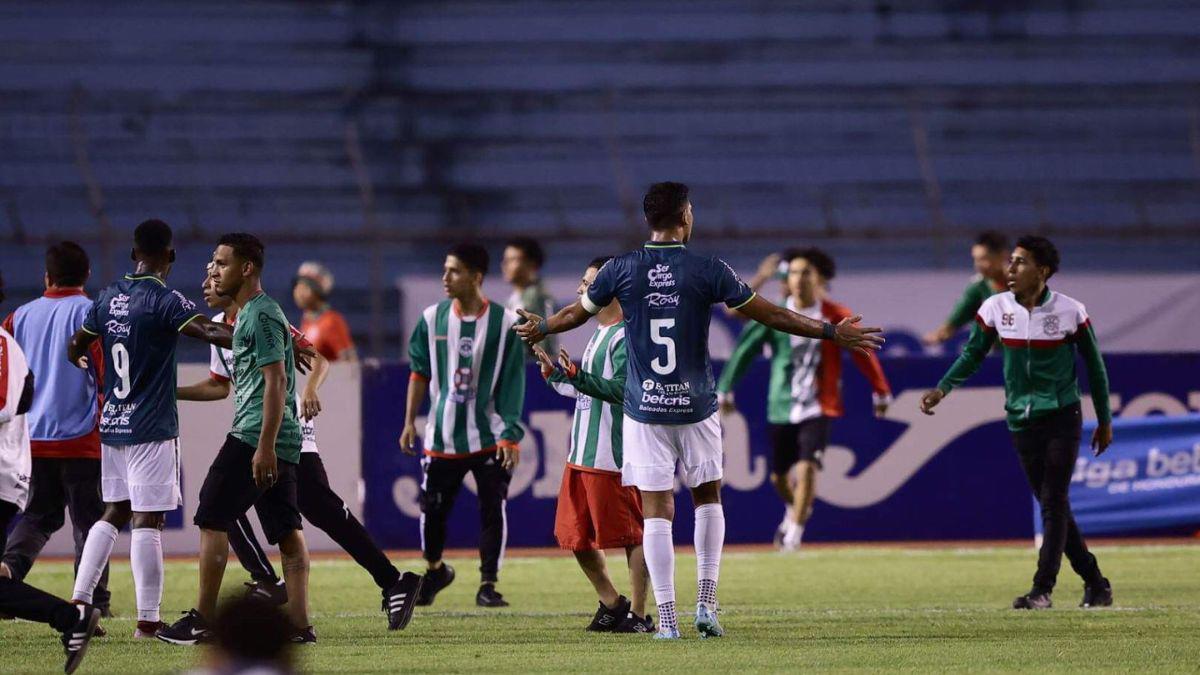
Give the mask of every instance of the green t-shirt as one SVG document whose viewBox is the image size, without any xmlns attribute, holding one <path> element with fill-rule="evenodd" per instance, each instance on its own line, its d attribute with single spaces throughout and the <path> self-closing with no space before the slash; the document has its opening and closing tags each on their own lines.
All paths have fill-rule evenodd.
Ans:
<svg viewBox="0 0 1200 675">
<path fill-rule="evenodd" d="M 295 368 L 291 336 L 286 318 L 280 306 L 263 292 L 248 301 L 238 314 L 233 333 L 233 351 L 235 395 L 235 412 L 232 435 L 247 444 L 257 447 L 263 424 L 265 381 L 261 368 L 282 361 L 287 379 L 286 391 L 283 400 L 283 416 L 275 446 L 277 459 L 298 464 L 301 446 L 301 432 L 295 408 Z"/>
</svg>

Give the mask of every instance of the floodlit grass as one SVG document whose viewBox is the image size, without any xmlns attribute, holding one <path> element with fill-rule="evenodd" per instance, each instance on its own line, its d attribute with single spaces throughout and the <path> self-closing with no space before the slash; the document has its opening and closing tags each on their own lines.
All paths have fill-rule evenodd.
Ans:
<svg viewBox="0 0 1200 675">
<path fill-rule="evenodd" d="M 299 650 L 299 666 L 313 672 L 467 671 L 472 672 L 682 671 L 687 672 L 777 671 L 798 669 L 943 671 L 950 670 L 1183 670 L 1195 672 L 1200 660 L 1200 546 L 1096 547 L 1103 570 L 1113 581 L 1117 606 L 1107 610 L 1077 610 L 1082 585 L 1065 563 L 1053 610 L 1033 613 L 1008 610 L 1012 597 L 1028 589 L 1034 562 L 1033 550 L 1012 547 L 970 549 L 814 548 L 792 557 L 764 551 L 726 553 L 720 588 L 727 638 L 701 641 L 684 620 L 684 640 L 665 644 L 634 635 L 595 635 L 583 631 L 597 603 L 571 558 L 509 558 L 500 588 L 513 605 L 504 611 L 474 607 L 476 559 L 454 559 L 459 579 L 429 608 L 420 608 L 406 632 L 388 633 L 379 605 L 379 595 L 368 576 L 348 560 L 315 560 L 312 578 L 312 612 L 320 644 Z M 202 650 L 131 639 L 134 623 L 132 584 L 127 564 L 115 564 L 112 573 L 116 618 L 105 621 L 111 636 L 93 643 L 81 672 L 126 674 L 177 671 L 195 665 Z M 61 648 L 49 627 L 25 622 L 0 623 L 0 673 L 61 673 Z M 196 564 L 174 561 L 168 564 L 164 619 L 171 621 L 194 603 Z M 70 564 L 49 563 L 38 565 L 29 581 L 62 596 L 71 592 Z M 677 563 L 680 606 L 686 613 L 694 596 L 694 558 L 681 555 Z M 623 562 L 612 556 L 610 564 L 621 589 L 628 587 Z M 231 564 L 225 590 L 234 593 L 245 575 Z M 419 569 L 416 558 L 404 558 L 401 567 Z"/>
</svg>

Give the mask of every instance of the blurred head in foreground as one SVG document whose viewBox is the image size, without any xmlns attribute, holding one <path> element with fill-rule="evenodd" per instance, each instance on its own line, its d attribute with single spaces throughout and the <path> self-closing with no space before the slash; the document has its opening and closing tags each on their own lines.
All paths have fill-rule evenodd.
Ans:
<svg viewBox="0 0 1200 675">
<path fill-rule="evenodd" d="M 214 625 L 214 640 L 205 655 L 205 667 L 191 672 L 195 674 L 204 673 L 252 673 L 266 675 L 272 673 L 294 673 L 291 650 L 291 638 L 295 630 L 287 617 L 276 607 L 261 601 L 239 597 L 225 602 L 218 610 Z"/>
</svg>

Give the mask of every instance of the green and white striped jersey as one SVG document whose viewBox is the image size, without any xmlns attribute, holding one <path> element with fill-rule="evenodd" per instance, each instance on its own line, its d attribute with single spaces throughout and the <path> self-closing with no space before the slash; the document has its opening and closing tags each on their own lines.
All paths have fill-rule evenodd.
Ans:
<svg viewBox="0 0 1200 675">
<path fill-rule="evenodd" d="M 557 371 L 551 372 L 548 382 L 559 394 L 575 398 L 576 404 L 573 418 L 570 450 L 567 461 L 572 466 L 599 471 L 620 472 L 622 465 L 622 443 L 623 401 L 626 376 L 626 354 L 623 321 L 596 329 L 583 354 L 580 368 L 574 377 L 568 378 Z"/>
<path fill-rule="evenodd" d="M 423 379 L 429 383 L 430 404 L 424 439 L 426 455 L 452 458 L 493 451 L 501 444 L 516 445 L 525 433 L 520 423 L 525 391 L 524 350 L 521 341 L 512 328 L 521 318 L 497 303 L 488 302 L 477 316 L 461 316 L 456 302 L 445 300 L 424 310 L 409 341 L 409 353 L 414 380 Z M 409 386 L 419 386 L 415 380 Z"/>
</svg>

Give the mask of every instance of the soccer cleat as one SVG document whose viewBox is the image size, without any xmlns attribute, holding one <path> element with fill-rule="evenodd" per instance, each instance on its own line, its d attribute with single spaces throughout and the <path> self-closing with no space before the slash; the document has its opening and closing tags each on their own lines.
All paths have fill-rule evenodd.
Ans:
<svg viewBox="0 0 1200 675">
<path fill-rule="evenodd" d="M 78 605 L 79 618 L 68 631 L 63 633 L 61 639 L 66 657 L 64 668 L 65 673 L 73 673 L 81 663 L 90 641 L 94 635 L 102 613 L 99 609 L 89 605 Z"/>
<path fill-rule="evenodd" d="M 168 626 L 163 621 L 144 621 L 138 620 L 133 636 L 134 639 L 144 639 L 155 638 L 157 631 Z"/>
<path fill-rule="evenodd" d="M 432 604 L 437 594 L 451 584 L 455 578 L 454 568 L 448 564 L 443 564 L 440 568 L 433 570 L 426 570 L 418 593 L 417 606 L 428 606 Z"/>
<path fill-rule="evenodd" d="M 246 599 L 261 601 L 276 606 L 282 606 L 288 602 L 285 582 L 281 580 L 256 580 L 243 583 L 247 588 L 244 595 Z"/>
<path fill-rule="evenodd" d="M 1035 610 L 1048 609 L 1052 607 L 1051 593 L 1033 590 L 1028 593 L 1015 598 L 1012 605 L 1013 609 L 1026 609 Z"/>
<path fill-rule="evenodd" d="M 629 614 L 630 602 L 625 596 L 619 596 L 616 607 L 610 609 L 601 602 L 590 624 L 586 627 L 586 631 L 599 632 L 614 632 L 625 616 Z"/>
<path fill-rule="evenodd" d="M 653 640 L 672 640 L 681 639 L 681 634 L 677 628 L 672 628 L 670 629 L 661 629 L 653 635 Z"/>
<path fill-rule="evenodd" d="M 95 628 L 92 637 L 101 638 L 107 637 L 108 634 L 106 630 L 103 626 L 98 624 Z M 70 603 L 79 606 L 86 606 L 87 604 L 80 600 L 71 600 Z M 97 607 L 101 612 L 101 617 L 110 616 L 111 618 L 111 612 L 107 612 L 102 608 Z"/>
<path fill-rule="evenodd" d="M 497 608 L 509 606 L 509 603 L 503 598 L 502 594 L 495 590 L 495 585 L 492 583 L 485 583 L 480 586 L 476 596 L 476 604 L 481 607 Z"/>
<path fill-rule="evenodd" d="M 156 632 L 155 637 L 160 640 L 171 644 L 182 645 L 192 645 L 212 641 L 213 634 L 206 621 L 195 608 L 183 613 L 183 617 L 173 624 L 160 629 Z"/>
<path fill-rule="evenodd" d="M 314 628 L 310 625 L 303 629 L 299 630 L 290 638 L 290 642 L 294 644 L 317 644 L 317 637 Z"/>
<path fill-rule="evenodd" d="M 422 587 L 422 577 L 412 572 L 404 572 L 398 580 L 389 588 L 383 591 L 382 609 L 388 615 L 388 630 L 403 630 L 410 621 Z"/>
<path fill-rule="evenodd" d="M 1111 585 L 1107 578 L 1102 578 L 1102 585 L 1095 586 L 1085 585 L 1084 594 L 1080 606 L 1082 608 L 1091 608 L 1112 606 L 1113 600 Z"/>
<path fill-rule="evenodd" d="M 708 608 L 704 603 L 698 603 L 696 612 L 695 625 L 702 639 L 713 637 L 720 637 L 724 636 L 724 631 L 717 617 L 717 610 Z"/>
<path fill-rule="evenodd" d="M 613 631 L 615 633 L 651 633 L 655 632 L 655 628 L 653 620 L 647 615 L 644 619 L 631 611 L 629 611 L 626 616 Z"/>
</svg>

